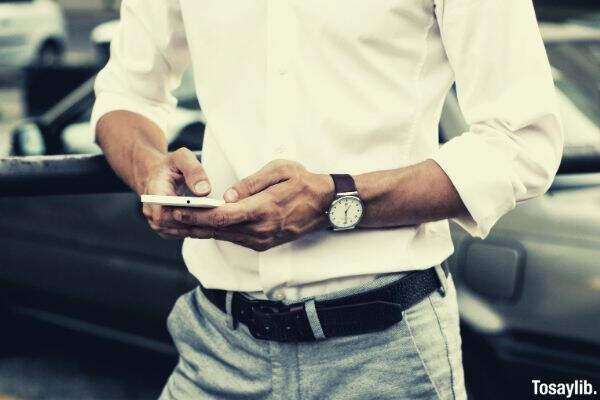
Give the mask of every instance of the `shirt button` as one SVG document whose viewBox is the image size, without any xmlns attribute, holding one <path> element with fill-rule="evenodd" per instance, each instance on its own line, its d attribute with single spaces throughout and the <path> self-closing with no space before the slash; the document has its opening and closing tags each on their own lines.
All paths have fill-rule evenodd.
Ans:
<svg viewBox="0 0 600 400">
<path fill-rule="evenodd" d="M 278 154 L 279 155 L 284 153 L 285 151 L 285 147 L 281 145 L 275 148 L 275 154 Z"/>
<path fill-rule="evenodd" d="M 283 291 L 280 289 L 276 289 L 273 294 L 273 298 L 278 301 L 285 299 L 285 295 Z"/>
</svg>

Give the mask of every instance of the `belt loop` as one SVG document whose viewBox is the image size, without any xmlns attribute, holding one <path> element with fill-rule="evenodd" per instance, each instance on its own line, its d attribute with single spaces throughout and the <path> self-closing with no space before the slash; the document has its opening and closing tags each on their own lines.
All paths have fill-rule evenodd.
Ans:
<svg viewBox="0 0 600 400">
<path fill-rule="evenodd" d="M 304 303 L 304 307 L 314 338 L 317 340 L 325 339 L 325 335 L 322 328 L 316 309 L 315 305 L 315 301 L 316 300 L 312 299 Z"/>
<path fill-rule="evenodd" d="M 445 297 L 447 290 L 447 279 L 446 275 L 442 266 L 442 264 L 440 264 L 435 266 L 435 271 L 438 278 L 440 282 L 440 286 L 438 290 L 441 296 Z"/>
<path fill-rule="evenodd" d="M 227 291 L 226 294 L 225 301 L 225 305 L 227 317 L 227 325 L 230 329 L 235 330 L 237 327 L 237 322 L 234 317 L 232 313 L 232 306 L 233 292 L 231 291 Z"/>
</svg>

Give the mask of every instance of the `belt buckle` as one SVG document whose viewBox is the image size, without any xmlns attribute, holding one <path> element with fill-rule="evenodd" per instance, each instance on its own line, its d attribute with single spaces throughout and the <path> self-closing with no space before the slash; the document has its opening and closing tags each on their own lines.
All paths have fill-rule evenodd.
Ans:
<svg viewBox="0 0 600 400">
<path fill-rule="evenodd" d="M 297 335 L 295 330 L 294 317 L 299 312 L 304 312 L 304 304 L 287 305 L 271 304 L 265 304 L 263 300 L 252 300 L 251 303 L 252 316 L 248 328 L 253 337 L 264 340 L 287 341 L 292 341 L 296 339 Z"/>
</svg>

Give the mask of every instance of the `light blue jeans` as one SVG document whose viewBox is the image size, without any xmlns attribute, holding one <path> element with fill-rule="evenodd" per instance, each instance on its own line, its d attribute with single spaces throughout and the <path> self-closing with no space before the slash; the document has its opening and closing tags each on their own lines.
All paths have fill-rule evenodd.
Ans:
<svg viewBox="0 0 600 400">
<path fill-rule="evenodd" d="M 417 304 L 405 311 L 403 320 L 382 331 L 360 335 L 332 338 L 311 342 L 290 343 L 272 342 L 255 339 L 241 322 L 234 331 L 230 326 L 229 317 L 209 301 L 198 288 L 180 297 L 176 303 L 168 319 L 168 327 L 180 355 L 179 361 L 162 392 L 160 400 L 221 399 L 288 399 L 465 399 L 458 312 L 454 284 L 449 276 L 446 297 L 436 291 Z M 365 291 L 388 283 L 399 278 L 399 274 L 379 278 L 359 287 L 315 297 L 317 301 Z"/>
</svg>

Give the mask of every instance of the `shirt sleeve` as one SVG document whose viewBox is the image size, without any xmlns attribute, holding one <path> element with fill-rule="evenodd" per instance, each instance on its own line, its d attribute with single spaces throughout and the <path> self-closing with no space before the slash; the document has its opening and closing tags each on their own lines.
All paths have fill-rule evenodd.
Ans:
<svg viewBox="0 0 600 400">
<path fill-rule="evenodd" d="M 180 83 L 183 72 L 189 63 L 189 54 L 178 0 L 149 1 L 145 0 L 123 0 L 121 7 L 121 16 L 116 33 L 111 42 L 109 62 L 97 75 L 95 86 L 96 101 L 92 112 L 91 125 L 94 132 L 98 121 L 103 115 L 111 111 L 124 110 L 138 113 L 153 121 L 166 133 L 168 116 L 176 104 L 176 99 L 171 93 Z"/>
<path fill-rule="evenodd" d="M 455 76 L 455 83 L 460 107 L 470 130 L 445 143 L 432 157 L 448 175 L 464 203 L 470 215 L 453 219 L 471 235 L 485 238 L 499 218 L 515 207 L 516 203 L 542 194 L 550 187 L 562 158 L 563 136 L 552 75 L 531 0 L 436 0 L 436 14 L 445 50 Z"/>
</svg>

